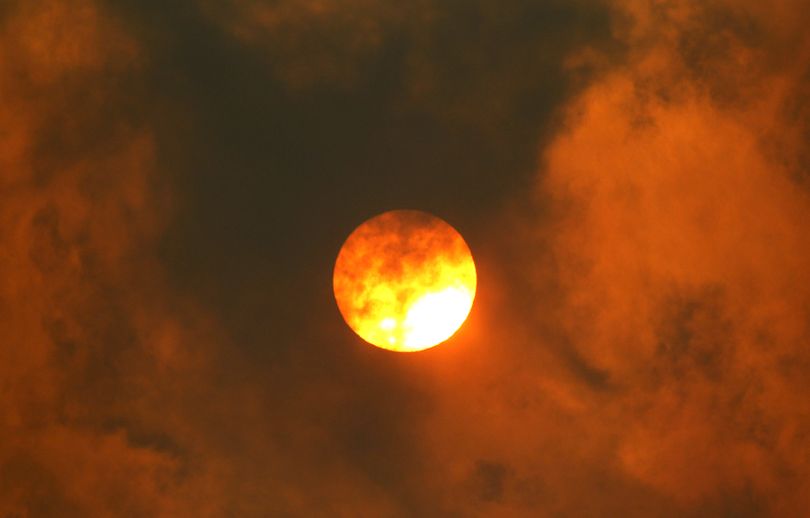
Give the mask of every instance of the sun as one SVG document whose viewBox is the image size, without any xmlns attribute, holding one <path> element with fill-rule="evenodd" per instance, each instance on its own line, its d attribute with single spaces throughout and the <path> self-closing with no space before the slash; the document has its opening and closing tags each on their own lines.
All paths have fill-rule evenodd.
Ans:
<svg viewBox="0 0 810 518">
<path fill-rule="evenodd" d="M 476 291 L 477 278 L 475 265 L 469 248 L 460 234 L 445 221 L 428 213 L 412 210 L 396 210 L 386 212 L 366 221 L 351 233 L 339 252 L 334 269 L 333 286 L 338 307 L 346 323 L 362 338 L 373 345 L 393 351 L 404 352 L 420 351 L 442 343 L 451 337 L 465 321 L 472 307 Z"/>
</svg>

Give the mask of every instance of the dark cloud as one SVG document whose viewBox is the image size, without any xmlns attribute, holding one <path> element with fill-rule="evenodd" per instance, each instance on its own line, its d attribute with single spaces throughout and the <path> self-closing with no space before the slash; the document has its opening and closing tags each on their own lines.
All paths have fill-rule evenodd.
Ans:
<svg viewBox="0 0 810 518">
<path fill-rule="evenodd" d="M 753 1 L 492 2 L 270 1 L 197 2 L 42 0 L 0 6 L 0 128 L 0 426 L 0 516 L 748 516 L 801 514 L 808 503 L 807 343 L 810 332 L 806 103 L 810 52 L 801 0 Z M 477 260 L 480 292 L 469 321 L 448 344 L 416 355 L 398 355 L 365 346 L 343 324 L 331 294 L 331 273 L 340 245 L 356 225 L 379 212 L 399 208 L 422 209 L 446 219 L 463 233 Z"/>
</svg>

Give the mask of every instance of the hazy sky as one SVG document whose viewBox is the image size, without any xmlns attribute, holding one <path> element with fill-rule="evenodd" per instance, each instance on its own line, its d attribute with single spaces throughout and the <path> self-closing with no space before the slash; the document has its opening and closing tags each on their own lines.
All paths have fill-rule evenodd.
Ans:
<svg viewBox="0 0 810 518">
<path fill-rule="evenodd" d="M 0 517 L 145 517 L 800 516 L 810 505 L 810 26 L 806 0 L 176 0 L 10 0 L 0 3 Z M 332 268 L 342 242 L 358 224 L 381 211 L 406 208 L 430 211 L 464 234 L 477 262 L 479 290 L 471 316 L 457 335 L 441 347 L 405 356 L 370 347 L 345 326 L 332 295 Z"/>
</svg>

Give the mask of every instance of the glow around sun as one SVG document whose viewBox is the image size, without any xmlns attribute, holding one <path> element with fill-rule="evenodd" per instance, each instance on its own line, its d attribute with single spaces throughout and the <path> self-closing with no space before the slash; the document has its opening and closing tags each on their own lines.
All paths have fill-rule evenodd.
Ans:
<svg viewBox="0 0 810 518">
<path fill-rule="evenodd" d="M 445 341 L 453 335 L 465 321 L 472 307 L 477 283 L 475 266 L 469 248 L 459 233 L 443 220 L 424 212 L 408 210 L 397 210 L 384 213 L 365 222 L 352 232 L 341 249 L 335 265 L 333 280 L 334 293 L 340 311 L 347 324 L 362 338 L 373 345 L 393 351 L 408 352 L 424 350 Z"/>
</svg>

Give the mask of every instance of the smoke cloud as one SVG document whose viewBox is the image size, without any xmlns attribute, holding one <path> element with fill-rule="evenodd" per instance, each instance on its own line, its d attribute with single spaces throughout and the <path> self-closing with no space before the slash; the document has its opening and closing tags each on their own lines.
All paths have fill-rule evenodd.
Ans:
<svg viewBox="0 0 810 518">
<path fill-rule="evenodd" d="M 529 2 L 235 1 L 182 3 L 77 0 L 37 0 L 0 7 L 0 413 L 0 516 L 798 516 L 810 503 L 810 351 L 810 189 L 810 40 L 801 0 L 623 1 Z M 430 210 L 460 229 L 477 260 L 478 296 L 467 324 L 445 345 L 406 357 L 366 347 L 346 328 L 332 298 L 331 274 L 340 245 L 357 224 L 381 211 L 400 208 Z"/>
</svg>

